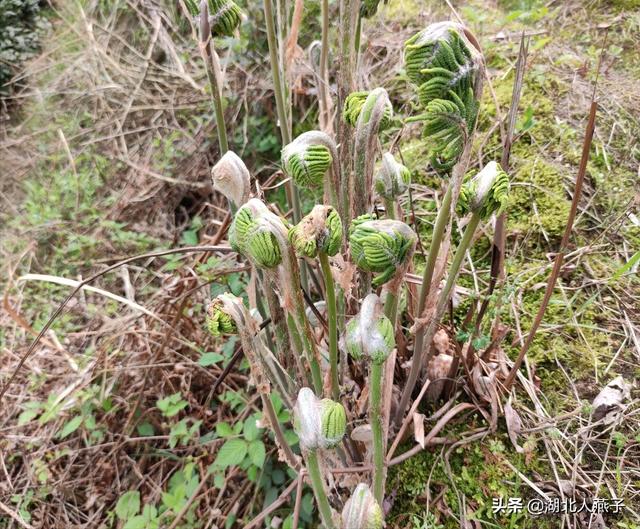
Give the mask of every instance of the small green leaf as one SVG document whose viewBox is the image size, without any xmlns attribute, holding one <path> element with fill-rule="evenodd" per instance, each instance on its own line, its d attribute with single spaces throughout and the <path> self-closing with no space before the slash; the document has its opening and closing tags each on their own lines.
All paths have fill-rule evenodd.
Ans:
<svg viewBox="0 0 640 529">
<path fill-rule="evenodd" d="M 233 431 L 229 424 L 225 422 L 221 422 L 223 423 L 218 423 L 216 426 L 216 432 L 219 437 L 228 437 L 233 435 Z"/>
<path fill-rule="evenodd" d="M 39 415 L 40 411 L 37 409 L 32 409 L 30 410 L 26 410 L 21 413 L 18 418 L 18 426 L 24 425 Z"/>
<path fill-rule="evenodd" d="M 135 490 L 127 492 L 120 497 L 115 508 L 115 513 L 120 520 L 127 520 L 138 513 L 140 508 L 140 492 Z"/>
<path fill-rule="evenodd" d="M 283 471 L 279 469 L 274 469 L 271 475 L 271 477 L 272 483 L 276 485 L 280 485 L 284 483 L 285 479 L 285 475 Z"/>
<path fill-rule="evenodd" d="M 66 423 L 62 430 L 58 433 L 57 437 L 60 439 L 63 439 L 78 429 L 81 424 L 83 420 L 83 416 L 77 416 L 72 419 Z"/>
<path fill-rule="evenodd" d="M 194 246 L 199 243 L 198 234 L 198 230 L 185 230 L 182 235 L 182 242 L 186 245 L 190 246 Z"/>
<path fill-rule="evenodd" d="M 149 422 L 145 422 L 140 424 L 137 426 L 137 431 L 140 436 L 145 437 L 153 436 L 155 432 L 153 427 Z"/>
<path fill-rule="evenodd" d="M 257 467 L 261 467 L 264 463 L 266 456 L 266 452 L 264 444 L 261 440 L 253 440 L 249 445 L 248 452 L 252 463 Z"/>
<path fill-rule="evenodd" d="M 202 355 L 198 361 L 198 364 L 203 367 L 207 367 L 218 363 L 223 360 L 224 360 L 224 356 L 218 353 L 209 352 Z"/>
<path fill-rule="evenodd" d="M 226 441 L 219 451 L 214 464 L 221 467 L 226 467 L 238 465 L 244 460 L 248 450 L 248 446 L 245 440 L 239 439 L 231 439 Z"/>
<path fill-rule="evenodd" d="M 164 398 L 157 401 L 157 405 L 158 409 L 162 412 L 165 417 L 172 417 L 176 415 L 189 404 L 189 403 L 182 399 L 182 394 L 179 392 Z"/>
<path fill-rule="evenodd" d="M 259 438 L 261 434 L 261 432 L 257 425 L 257 416 L 253 415 L 244 420 L 243 430 L 244 436 L 247 441 L 253 441 Z"/>
</svg>

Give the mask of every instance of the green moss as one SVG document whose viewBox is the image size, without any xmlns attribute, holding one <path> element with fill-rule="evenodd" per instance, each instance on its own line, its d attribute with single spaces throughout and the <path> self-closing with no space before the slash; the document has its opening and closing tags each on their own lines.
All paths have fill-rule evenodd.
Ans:
<svg viewBox="0 0 640 529">
<path fill-rule="evenodd" d="M 540 528 L 551 527 L 544 519 L 530 520 L 525 512 L 510 514 L 494 513 L 492 507 L 493 499 L 520 497 L 526 502 L 528 491 L 521 483 L 519 476 L 506 462 L 507 460 L 522 473 L 527 474 L 534 471 L 550 476 L 550 471 L 536 457 L 528 458 L 515 452 L 503 433 L 499 432 L 484 439 L 483 443 L 473 443 L 456 449 L 449 457 L 450 472 L 448 473 L 444 454 L 439 450 L 425 450 L 402 464 L 390 469 L 387 490 L 395 495 L 395 502 L 386 522 L 394 527 L 407 527 L 413 515 L 423 516 L 425 512 L 425 501 L 441 496 L 438 505 L 445 506 L 458 516 L 462 508 L 460 501 L 464 497 L 464 508 L 470 520 L 477 520 L 483 525 L 499 527 Z M 455 516 L 446 516 L 438 509 L 431 513 L 445 529 L 458 528 L 459 524 Z M 470 425 L 456 425 L 452 429 L 461 431 Z M 527 445 L 528 450 L 534 450 L 533 445 Z"/>
<path fill-rule="evenodd" d="M 553 165 L 541 159 L 535 158 L 523 160 L 512 173 L 513 181 L 508 210 L 508 225 L 510 234 L 545 236 L 551 238 L 557 238 L 563 233 L 567 220 L 571 203 L 566 195 L 563 184 L 563 180 L 566 175 L 564 169 Z"/>
</svg>

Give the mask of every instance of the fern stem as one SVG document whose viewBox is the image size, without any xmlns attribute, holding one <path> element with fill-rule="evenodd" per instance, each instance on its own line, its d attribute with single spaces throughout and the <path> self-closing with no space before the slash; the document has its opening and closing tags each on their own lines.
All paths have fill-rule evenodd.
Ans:
<svg viewBox="0 0 640 529">
<path fill-rule="evenodd" d="M 373 439 L 373 461 L 374 465 L 373 478 L 373 483 L 374 495 L 380 506 L 384 497 L 385 469 L 384 466 L 384 446 L 382 418 L 382 381 L 384 370 L 384 362 L 382 363 L 372 363 L 370 371 L 370 417 Z"/>
<path fill-rule="evenodd" d="M 264 0 L 264 11 L 270 60 L 276 104 L 276 108 L 283 145 L 288 145 L 292 141 L 289 125 L 288 115 L 285 104 L 285 89 L 282 81 L 280 61 L 278 59 L 278 50 L 276 34 L 274 23 L 273 5 L 271 0 Z M 293 211 L 294 223 L 300 222 L 301 217 L 301 210 L 299 194 L 297 187 L 290 180 L 287 185 Z"/>
<path fill-rule="evenodd" d="M 340 390 L 338 374 L 338 344 L 337 321 L 337 311 L 334 280 L 332 275 L 328 257 L 326 253 L 320 251 L 319 258 L 325 281 L 327 309 L 327 315 L 329 331 L 329 354 L 330 368 L 331 390 L 332 398 L 337 401 L 340 396 Z"/>
<path fill-rule="evenodd" d="M 421 318 L 431 286 L 438 256 L 446 227 L 449 221 L 453 189 L 454 184 L 450 183 L 445 194 L 435 222 L 431 243 L 422 281 L 422 286 L 420 291 L 417 315 Z M 404 388 L 394 421 L 395 425 L 399 426 L 401 422 L 410 397 L 422 367 L 421 363 L 425 327 L 421 326 L 417 332 L 414 344 L 414 353 L 408 380 Z"/>
<path fill-rule="evenodd" d="M 324 529 L 336 529 L 333 522 L 332 511 L 325 490 L 325 485 L 321 473 L 316 450 L 310 450 L 305 455 L 307 468 L 318 507 Z"/>
</svg>

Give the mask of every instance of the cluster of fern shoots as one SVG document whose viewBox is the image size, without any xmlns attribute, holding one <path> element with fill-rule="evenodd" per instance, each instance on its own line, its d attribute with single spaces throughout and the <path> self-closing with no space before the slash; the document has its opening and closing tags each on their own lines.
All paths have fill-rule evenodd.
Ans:
<svg viewBox="0 0 640 529">
<path fill-rule="evenodd" d="M 427 247 L 423 241 L 427 260 L 414 313 L 418 315 L 412 328 L 405 330 L 406 282 L 407 273 L 414 270 L 413 257 L 419 237 L 404 220 L 401 197 L 409 190 L 412 170 L 398 161 L 390 151 L 382 153 L 380 132 L 394 123 L 394 109 L 384 88 L 351 93 L 343 102 L 342 119 L 353 129 L 349 160 L 342 160 L 334 138 L 321 131 L 304 132 L 282 148 L 282 170 L 298 189 L 322 188 L 325 201 L 291 222 L 251 189 L 250 173 L 236 154 L 229 150 L 211 170 L 215 188 L 228 198 L 233 216 L 228 236 L 231 247 L 250 262 L 258 290 L 256 307 L 231 294 L 220 294 L 208 306 L 207 325 L 213 336 L 238 334 L 262 403 L 265 421 L 270 425 L 282 459 L 309 478 L 324 528 L 377 529 L 384 525 L 383 506 L 390 434 L 402 430 L 412 412 L 407 412 L 419 380 L 425 376 L 432 382 L 456 375 L 452 356 L 434 353 L 432 343 L 452 295 L 456 278 L 479 225 L 506 206 L 510 179 L 494 161 L 475 174 L 465 174 L 482 91 L 483 58 L 472 35 L 460 24 L 442 22 L 430 26 L 406 41 L 404 57 L 406 78 L 413 86 L 421 111 L 406 121 L 421 122 L 431 165 L 447 185 Z M 240 17 L 231 1 L 209 0 L 208 30 L 215 36 L 236 27 Z M 276 392 L 293 413 L 302 461 L 285 439 L 269 396 Z M 363 482 L 343 498 L 329 492 L 337 486 L 333 469 L 367 464 Z M 438 271 L 438 258 L 447 251 L 454 214 L 467 222 L 447 270 Z M 396 359 L 396 341 L 412 344 L 413 354 L 408 372 Z M 368 412 L 365 420 L 358 416 L 355 396 L 368 394 Z M 362 2 L 360 16 L 370 16 L 379 2 Z M 202 7 L 188 0 L 189 11 L 196 15 Z"/>
</svg>

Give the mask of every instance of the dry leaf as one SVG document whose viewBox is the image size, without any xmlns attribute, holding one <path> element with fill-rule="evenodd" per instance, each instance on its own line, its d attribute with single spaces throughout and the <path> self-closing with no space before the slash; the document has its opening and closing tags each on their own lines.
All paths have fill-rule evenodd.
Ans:
<svg viewBox="0 0 640 529">
<path fill-rule="evenodd" d="M 522 422 L 520 417 L 511 404 L 511 399 L 509 399 L 504 406 L 504 413 L 509 437 L 514 447 L 518 453 L 524 453 L 524 449 L 518 444 L 518 440 L 517 438 L 522 429 Z"/>
<path fill-rule="evenodd" d="M 605 424 L 610 424 L 616 420 L 618 416 L 627 406 L 623 402 L 630 397 L 631 385 L 626 382 L 622 376 L 618 376 L 608 383 L 596 397 L 593 402 L 593 411 L 592 413 L 593 419 L 597 421 L 602 419 Z"/>
</svg>

